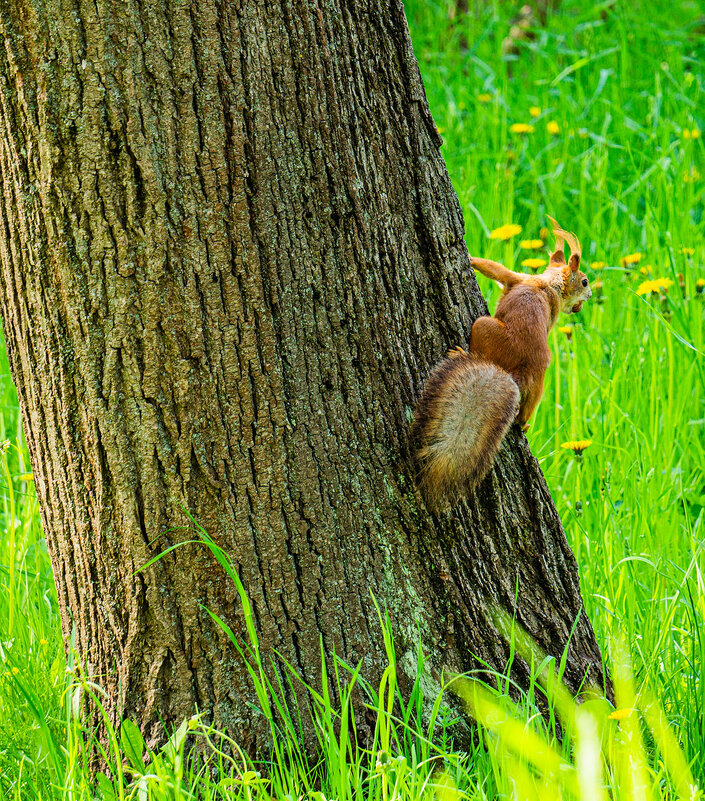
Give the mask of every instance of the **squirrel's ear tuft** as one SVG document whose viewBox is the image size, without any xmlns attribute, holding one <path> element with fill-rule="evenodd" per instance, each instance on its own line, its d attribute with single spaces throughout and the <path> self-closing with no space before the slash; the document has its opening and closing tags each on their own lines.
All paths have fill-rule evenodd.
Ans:
<svg viewBox="0 0 705 801">
<path fill-rule="evenodd" d="M 556 263 L 565 263 L 564 242 L 567 242 L 571 250 L 571 255 L 569 265 L 573 272 L 577 271 L 580 263 L 581 253 L 581 245 L 575 234 L 566 231 L 560 227 L 555 219 L 547 215 L 553 226 L 553 232 L 556 237 L 556 252 L 552 255 L 551 260 Z"/>
<path fill-rule="evenodd" d="M 555 219 L 547 215 L 548 220 L 550 221 L 553 227 L 553 232 L 556 237 L 556 241 L 554 251 L 550 258 L 550 263 L 558 265 L 566 263 L 564 248 L 564 239 L 562 235 L 562 231 Z"/>
</svg>

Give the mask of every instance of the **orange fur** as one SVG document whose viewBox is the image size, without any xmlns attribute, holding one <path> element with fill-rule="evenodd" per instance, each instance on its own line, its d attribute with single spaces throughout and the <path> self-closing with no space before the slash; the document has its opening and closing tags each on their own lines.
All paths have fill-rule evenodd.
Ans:
<svg viewBox="0 0 705 801">
<path fill-rule="evenodd" d="M 560 228 L 555 220 L 549 217 L 554 227 L 556 245 L 545 273 L 537 275 L 527 275 L 510 271 L 498 263 L 483 259 L 471 258 L 471 265 L 486 276 L 502 284 L 504 293 L 498 304 L 494 317 L 482 317 L 477 319 L 472 327 L 469 351 L 506 370 L 518 384 L 521 394 L 518 422 L 524 426 L 532 415 L 543 393 L 544 376 L 551 357 L 547 342 L 547 336 L 560 312 L 580 311 L 583 302 L 592 296 L 585 274 L 578 270 L 581 256 L 580 244 L 576 236 Z M 571 255 L 567 264 L 565 259 L 564 240 L 571 246 Z"/>
<path fill-rule="evenodd" d="M 591 295 L 586 276 L 578 270 L 582 251 L 577 237 L 559 227 L 551 217 L 557 242 L 546 271 L 538 276 L 517 273 L 492 260 L 471 258 L 472 267 L 502 285 L 503 293 L 493 317 L 479 317 L 472 326 L 469 350 L 455 349 L 430 374 L 416 408 L 414 425 L 419 471 L 418 484 L 429 506 L 437 506 L 443 499 L 454 500 L 464 491 L 477 485 L 488 472 L 511 422 L 515 420 L 525 428 L 543 394 L 544 377 L 551 358 L 546 338 L 560 311 L 577 312 Z M 564 241 L 571 247 L 571 258 L 566 263 Z"/>
</svg>

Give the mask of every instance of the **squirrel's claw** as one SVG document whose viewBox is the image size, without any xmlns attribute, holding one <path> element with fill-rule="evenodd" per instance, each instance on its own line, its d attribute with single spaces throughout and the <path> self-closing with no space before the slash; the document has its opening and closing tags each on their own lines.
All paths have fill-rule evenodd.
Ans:
<svg viewBox="0 0 705 801">
<path fill-rule="evenodd" d="M 447 358 L 460 358 L 468 355 L 466 351 L 460 346 L 456 346 L 455 348 L 450 349 L 447 353 Z"/>
</svg>

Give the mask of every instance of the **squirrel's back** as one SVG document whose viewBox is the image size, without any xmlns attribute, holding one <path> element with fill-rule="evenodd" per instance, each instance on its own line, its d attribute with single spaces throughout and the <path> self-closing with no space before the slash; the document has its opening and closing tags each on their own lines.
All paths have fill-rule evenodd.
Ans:
<svg viewBox="0 0 705 801">
<path fill-rule="evenodd" d="M 519 388 L 510 375 L 502 369 L 474 354 L 458 350 L 453 352 L 434 368 L 425 385 L 415 411 L 414 430 L 419 468 L 418 485 L 430 506 L 435 506 L 443 499 L 451 500 L 480 483 L 491 467 L 502 440 L 516 416 L 520 398 Z"/>
</svg>

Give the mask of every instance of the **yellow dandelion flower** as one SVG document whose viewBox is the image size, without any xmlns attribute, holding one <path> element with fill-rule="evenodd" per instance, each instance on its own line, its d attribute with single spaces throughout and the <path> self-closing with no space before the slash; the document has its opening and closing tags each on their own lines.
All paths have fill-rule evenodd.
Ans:
<svg viewBox="0 0 705 801">
<path fill-rule="evenodd" d="M 602 269 L 606 266 L 606 262 L 600 261 L 596 261 L 598 262 L 593 262 L 591 263 L 591 267 L 593 270 L 597 270 Z"/>
<path fill-rule="evenodd" d="M 567 325 L 558 327 L 558 331 L 566 336 L 569 342 L 571 341 L 572 337 L 572 326 Z"/>
<path fill-rule="evenodd" d="M 644 276 L 648 275 L 652 272 L 652 268 L 651 265 L 645 265 L 640 268 L 639 272 Z"/>
<path fill-rule="evenodd" d="M 13 667 L 11 671 L 12 673 L 12 675 L 18 675 L 20 671 L 18 667 Z"/>
<path fill-rule="evenodd" d="M 499 239 L 505 241 L 522 232 L 522 226 L 515 224 L 506 224 L 495 229 L 490 232 L 490 239 Z"/>
<path fill-rule="evenodd" d="M 701 176 L 700 172 L 695 167 L 691 167 L 690 172 L 685 173 L 683 177 L 683 183 L 690 183 L 695 182 L 699 180 Z"/>
<path fill-rule="evenodd" d="M 492 100 L 492 95 L 489 93 L 482 93 L 477 96 L 478 103 L 479 102 L 485 104 L 490 103 Z"/>
<path fill-rule="evenodd" d="M 510 132 L 518 134 L 529 134 L 534 132 L 534 126 L 529 124 L 521 123 L 515 123 L 510 126 Z"/>
<path fill-rule="evenodd" d="M 537 269 L 546 265 L 546 260 L 539 258 L 527 258 L 529 259 L 524 259 L 521 263 L 522 266 L 534 269 Z"/>
<path fill-rule="evenodd" d="M 630 708 L 615 709 L 607 718 L 620 721 L 628 717 L 634 710 Z"/>
<path fill-rule="evenodd" d="M 557 135 L 560 131 L 558 123 L 554 121 L 549 121 L 547 124 L 547 132 L 552 135 Z"/>
<path fill-rule="evenodd" d="M 702 294 L 705 290 L 705 278 L 699 278 L 696 282 L 696 291 L 698 294 Z"/>
<path fill-rule="evenodd" d="M 519 244 L 520 248 L 530 250 L 538 249 L 542 248 L 544 243 L 542 239 L 534 239 L 532 240 L 522 240 Z"/>
<path fill-rule="evenodd" d="M 691 133 L 689 129 L 683 129 L 682 134 L 682 138 L 687 140 L 691 138 Z"/>
<path fill-rule="evenodd" d="M 642 257 L 642 253 L 638 252 L 638 253 L 629 254 L 621 258 L 621 263 L 623 267 L 625 267 L 633 265 L 638 264 Z"/>
<path fill-rule="evenodd" d="M 578 440 L 574 441 L 570 441 L 562 443 L 560 447 L 567 450 L 571 450 L 577 455 L 582 455 L 583 451 L 589 447 L 592 443 L 592 440 Z"/>
<path fill-rule="evenodd" d="M 47 646 L 48 644 L 48 640 L 44 638 L 41 638 L 39 642 L 40 646 Z"/>
<path fill-rule="evenodd" d="M 637 295 L 641 296 L 652 293 L 657 293 L 663 291 L 667 291 L 669 287 L 673 285 L 673 280 L 666 278 L 656 278 L 658 279 L 649 280 L 642 282 L 636 290 Z"/>
<path fill-rule="evenodd" d="M 690 256 L 688 257 L 693 256 L 695 252 L 694 248 L 687 247 L 683 247 L 679 250 L 683 255 Z"/>
<path fill-rule="evenodd" d="M 541 112 L 541 108 L 537 106 L 532 106 L 529 108 L 529 112 L 530 116 L 535 118 L 540 116 Z"/>
<path fill-rule="evenodd" d="M 699 139 L 701 135 L 700 129 L 694 128 L 691 131 L 691 135 L 692 139 Z"/>
</svg>

